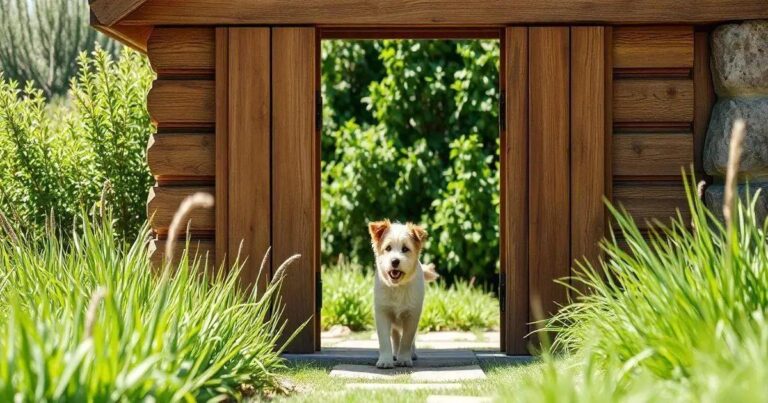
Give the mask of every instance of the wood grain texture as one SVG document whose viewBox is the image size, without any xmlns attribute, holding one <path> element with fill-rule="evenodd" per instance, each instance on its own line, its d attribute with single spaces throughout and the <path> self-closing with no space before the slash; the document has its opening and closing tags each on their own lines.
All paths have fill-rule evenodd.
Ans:
<svg viewBox="0 0 768 403">
<path fill-rule="evenodd" d="M 91 26 L 96 30 L 111 38 L 116 40 L 142 53 L 146 53 L 148 46 L 148 40 L 154 28 L 153 26 L 133 25 L 120 25 L 108 26 L 102 25 L 95 21 L 92 14 L 91 22 Z"/>
<path fill-rule="evenodd" d="M 172 28 L 164 27 L 157 27 L 149 38 L 147 53 L 151 64 L 158 77 L 188 75 L 209 75 L 214 73 L 215 63 L 215 34 L 213 28 L 197 27 L 193 28 L 187 27 Z"/>
<path fill-rule="evenodd" d="M 170 187 L 156 186 L 150 189 L 147 205 L 147 216 L 150 217 L 150 226 L 154 231 L 160 235 L 167 235 L 169 227 L 177 210 L 184 199 L 193 194 L 199 192 L 214 194 L 214 187 L 206 186 L 176 186 Z M 214 217 L 215 215 L 213 209 L 195 209 L 190 212 L 185 223 L 180 230 L 178 235 L 183 238 L 186 234 L 187 222 L 191 221 L 190 228 L 190 232 L 198 234 L 209 234 L 213 233 L 215 223 Z"/>
<path fill-rule="evenodd" d="M 693 144 L 694 168 L 698 179 L 704 179 L 703 156 L 703 150 L 710 119 L 711 111 L 716 99 L 710 68 L 710 55 L 709 32 L 705 31 L 700 31 L 695 33 L 693 78 L 694 84 L 694 109 L 693 132 Z"/>
<path fill-rule="evenodd" d="M 228 200 L 229 160 L 229 140 L 228 131 L 229 109 L 229 29 L 225 27 L 217 27 L 215 31 L 215 57 L 216 61 L 215 82 L 216 111 L 215 132 L 215 231 L 216 265 L 228 271 L 230 267 L 229 245 L 228 214 L 229 204 Z"/>
<path fill-rule="evenodd" d="M 613 141 L 613 169 L 616 176 L 628 176 L 632 177 L 653 176 L 657 177 L 661 176 L 679 178 L 681 177 L 681 169 L 689 170 L 693 162 L 694 151 L 693 146 L 693 135 L 689 133 L 647 133 L 631 134 L 615 134 Z"/>
<path fill-rule="evenodd" d="M 605 46 L 605 65 L 606 73 L 604 77 L 605 98 L 604 113 L 605 123 L 604 152 L 603 157 L 606 162 L 604 165 L 604 188 L 606 200 L 612 200 L 613 176 L 613 165 L 612 161 L 613 149 L 614 126 L 613 115 L 613 85 L 614 75 L 611 73 L 614 71 L 613 54 L 613 27 L 606 27 L 605 37 L 606 41 Z M 605 209 L 604 223 L 610 222 L 610 211 Z M 605 232 L 606 236 L 610 235 L 610 226 L 606 225 Z"/>
<path fill-rule="evenodd" d="M 91 10 L 98 22 L 106 26 L 112 25 L 146 2 L 148 0 L 90 0 L 89 5 Z"/>
<path fill-rule="evenodd" d="M 506 298 L 504 310 L 502 332 L 503 351 L 509 354 L 523 355 L 528 354 L 526 337 L 529 332 L 529 324 L 528 237 L 528 29 L 524 27 L 511 27 L 505 29 L 503 65 L 506 101 L 506 130 L 502 132 L 501 145 L 501 223 L 501 249 L 500 253 L 501 267 L 506 279 Z"/>
<path fill-rule="evenodd" d="M 678 210 L 687 222 L 691 221 L 687 203 L 686 195 L 683 185 L 679 183 L 618 183 L 614 184 L 614 203 L 627 209 L 641 229 L 651 228 L 655 219 L 667 225 L 670 218 L 676 216 Z"/>
<path fill-rule="evenodd" d="M 201 266 L 209 267 L 213 267 L 215 260 L 214 241 L 207 239 L 190 239 L 189 244 L 188 256 L 190 264 L 199 259 Z M 154 268 L 161 268 L 164 261 L 166 247 L 168 240 L 162 240 L 154 239 L 150 241 L 149 250 L 150 260 Z M 177 240 L 174 246 L 172 263 L 178 264 L 181 260 L 187 247 L 186 240 Z"/>
<path fill-rule="evenodd" d="M 153 134 L 150 138 L 147 150 L 147 159 L 150 170 L 153 176 L 163 178 L 183 177 L 188 178 L 199 178 L 205 180 L 213 180 L 215 173 L 215 135 L 208 133 L 164 133 L 160 134 Z"/>
<path fill-rule="evenodd" d="M 614 81 L 613 112 L 615 122 L 689 122 L 693 121 L 694 101 L 693 80 L 653 80 L 631 79 L 619 79 Z"/>
<path fill-rule="evenodd" d="M 228 250 L 231 264 L 239 255 L 239 261 L 245 263 L 241 273 L 241 284 L 264 291 L 269 280 L 268 273 L 259 274 L 261 262 L 271 243 L 270 123 L 270 28 L 229 28 L 229 54 L 228 140 Z"/>
<path fill-rule="evenodd" d="M 566 302 L 566 288 L 553 281 L 570 275 L 570 191 L 569 72 L 569 28 L 555 27 L 536 27 L 529 29 L 529 194 L 529 288 L 532 304 L 540 304 L 541 314 L 548 315 L 557 311 L 557 304 Z M 532 320 L 538 320 L 537 306 L 533 306 Z"/>
<path fill-rule="evenodd" d="M 212 126 L 215 120 L 215 82 L 211 80 L 156 80 L 148 95 L 147 107 L 152 120 L 159 128 L 172 127 L 189 127 Z"/>
<path fill-rule="evenodd" d="M 122 20 L 122 24 L 147 25 L 188 25 L 269 24 L 387 25 L 477 26 L 519 24 L 560 23 L 624 24 L 707 23 L 744 19 L 768 18 L 768 11 L 763 0 L 504 0 L 388 0 L 324 0 L 302 1 L 248 0 L 151 0 Z"/>
<path fill-rule="evenodd" d="M 272 49 L 276 50 L 272 56 L 272 166 L 273 183 L 272 206 L 273 273 L 281 263 L 294 254 L 303 256 L 289 268 L 281 291 L 283 300 L 288 302 L 284 316 L 287 321 L 287 328 L 283 335 L 290 334 L 303 323 L 310 321 L 287 348 L 291 352 L 311 353 L 315 351 L 315 331 L 317 317 L 315 307 L 315 284 L 318 261 L 319 235 L 316 181 L 319 173 L 318 137 L 315 132 L 315 98 L 316 40 L 314 28 L 273 28 L 272 33 Z"/>
<path fill-rule="evenodd" d="M 616 27 L 613 32 L 613 47 L 614 67 L 619 68 L 693 68 L 693 26 L 644 26 L 638 27 L 632 26 L 630 27 Z"/>
<path fill-rule="evenodd" d="M 605 102 L 605 27 L 584 27 L 571 28 L 571 88 L 570 92 L 571 158 L 570 166 L 571 184 L 571 258 L 581 261 L 585 258 L 597 265 L 601 252 L 599 244 L 605 233 L 605 211 L 603 200 L 605 193 L 605 139 L 606 135 Z"/>
</svg>

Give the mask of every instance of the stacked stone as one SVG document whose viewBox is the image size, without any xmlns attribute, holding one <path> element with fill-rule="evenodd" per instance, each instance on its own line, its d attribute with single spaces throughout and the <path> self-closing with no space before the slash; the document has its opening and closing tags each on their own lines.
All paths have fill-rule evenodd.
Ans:
<svg viewBox="0 0 768 403">
<path fill-rule="evenodd" d="M 720 26 L 712 34 L 712 67 L 714 86 L 719 99 L 713 109 L 704 150 L 704 170 L 715 179 L 714 184 L 708 187 L 705 196 L 705 202 L 714 212 L 721 215 L 724 191 L 723 183 L 727 168 L 732 123 L 741 117 L 746 122 L 746 134 L 739 172 L 739 191 L 743 201 L 748 187 L 753 196 L 759 188 L 761 193 L 755 210 L 761 220 L 768 216 L 768 21 L 750 21 L 742 23 Z"/>
</svg>

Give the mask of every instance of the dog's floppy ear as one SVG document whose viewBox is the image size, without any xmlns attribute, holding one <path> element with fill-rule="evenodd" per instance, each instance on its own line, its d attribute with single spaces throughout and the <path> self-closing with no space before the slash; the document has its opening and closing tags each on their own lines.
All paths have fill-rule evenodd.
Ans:
<svg viewBox="0 0 768 403">
<path fill-rule="evenodd" d="M 420 226 L 409 222 L 406 224 L 407 228 L 411 235 L 414 240 L 420 245 L 425 241 L 428 235 L 426 231 Z"/>
<path fill-rule="evenodd" d="M 391 225 L 390 220 L 385 220 L 381 221 L 377 221 L 368 223 L 369 232 L 371 236 L 372 240 L 375 244 L 378 244 Z"/>
</svg>

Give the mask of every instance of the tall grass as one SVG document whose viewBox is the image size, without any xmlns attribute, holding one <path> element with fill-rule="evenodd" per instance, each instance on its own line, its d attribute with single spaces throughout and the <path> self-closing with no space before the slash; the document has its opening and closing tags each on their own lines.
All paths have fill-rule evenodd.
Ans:
<svg viewBox="0 0 768 403">
<path fill-rule="evenodd" d="M 202 270 L 203 260 L 184 256 L 177 267 L 168 266 L 159 273 L 150 268 L 146 245 L 147 237 L 142 236 L 130 245 L 116 239 L 111 219 L 91 219 L 81 215 L 81 229 L 70 237 L 61 237 L 50 227 L 45 237 L 28 236 L 4 220 L 0 250 L 0 401 L 164 401 L 239 400 L 255 392 L 278 387 L 274 372 L 283 366 L 277 341 L 283 328 L 277 282 L 262 293 L 244 292 L 238 284 L 238 267 L 225 274 L 211 275 Z"/>
<path fill-rule="evenodd" d="M 626 211 L 609 205 L 624 247 L 615 236 L 603 243 L 606 257 L 597 268 L 585 263 L 579 266 L 575 281 L 583 283 L 590 292 L 581 294 L 578 288 L 572 289 L 578 298 L 546 323 L 546 331 L 556 332 L 555 350 L 572 354 L 566 371 L 557 371 L 554 363 L 548 364 L 538 378 L 532 378 L 516 396 L 521 401 L 747 401 L 764 401 L 768 395 L 768 247 L 768 224 L 755 215 L 756 196 L 748 196 L 742 202 L 735 197 L 735 181 L 744 126 L 737 122 L 734 126 L 724 209 L 725 223 L 703 204 L 691 180 L 685 183 L 691 217 L 690 222 L 680 215 L 668 225 L 657 223 L 650 235 L 644 235 Z M 504 391 L 508 397 L 514 391 Z"/>
</svg>

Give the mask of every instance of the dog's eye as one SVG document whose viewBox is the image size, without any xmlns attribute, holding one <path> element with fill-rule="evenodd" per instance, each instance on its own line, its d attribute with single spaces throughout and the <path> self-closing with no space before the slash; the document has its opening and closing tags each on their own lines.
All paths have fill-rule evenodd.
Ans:
<svg viewBox="0 0 768 403">
<path fill-rule="evenodd" d="M 410 251 L 409 248 L 404 246 L 402 249 L 403 254 L 404 253 L 408 253 Z"/>
<path fill-rule="evenodd" d="M 390 252 L 392 249 L 393 248 L 389 245 L 384 249 L 388 252 Z"/>
</svg>

